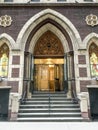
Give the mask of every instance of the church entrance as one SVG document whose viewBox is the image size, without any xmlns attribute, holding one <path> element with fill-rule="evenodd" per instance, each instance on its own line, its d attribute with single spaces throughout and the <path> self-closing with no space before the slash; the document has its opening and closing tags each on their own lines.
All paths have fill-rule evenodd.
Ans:
<svg viewBox="0 0 98 130">
<path fill-rule="evenodd" d="M 63 89 L 64 73 L 64 52 L 62 44 L 58 37 L 53 33 L 51 31 L 47 31 L 40 37 L 35 45 L 34 52 L 34 90 L 37 91 L 49 91 L 53 92 L 58 91 L 62 91 Z"/>
<path fill-rule="evenodd" d="M 48 91 L 50 92 L 61 91 L 63 90 L 64 78 L 64 60 L 62 59 L 54 59 L 48 58 L 46 59 L 35 59 L 34 68 L 34 90 L 37 91 Z"/>
<path fill-rule="evenodd" d="M 26 87 L 27 89 L 26 91 L 29 93 L 33 93 L 34 91 L 49 92 L 61 91 L 65 91 L 65 93 L 67 93 L 68 87 L 68 74 L 69 74 L 68 70 L 71 70 L 67 66 L 71 67 L 69 63 L 70 62 L 67 62 L 69 58 L 67 57 L 67 53 L 65 56 L 64 51 L 64 49 L 62 44 L 58 37 L 53 33 L 51 31 L 47 31 L 39 38 L 34 47 L 34 49 L 32 53 L 30 52 L 25 52 L 24 69 L 24 86 L 27 86 L 22 90 L 25 91 Z"/>
</svg>

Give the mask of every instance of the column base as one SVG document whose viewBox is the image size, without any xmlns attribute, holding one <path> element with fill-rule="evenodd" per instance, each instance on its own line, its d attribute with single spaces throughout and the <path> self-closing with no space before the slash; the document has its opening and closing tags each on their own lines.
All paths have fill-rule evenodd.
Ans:
<svg viewBox="0 0 98 130">
<path fill-rule="evenodd" d="M 17 117 L 18 113 L 14 112 L 10 114 L 12 115 L 11 116 L 10 121 L 17 121 Z"/>
</svg>

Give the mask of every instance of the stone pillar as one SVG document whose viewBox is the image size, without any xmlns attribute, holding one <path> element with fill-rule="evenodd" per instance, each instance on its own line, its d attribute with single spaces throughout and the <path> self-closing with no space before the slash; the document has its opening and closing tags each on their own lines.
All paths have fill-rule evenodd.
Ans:
<svg viewBox="0 0 98 130">
<path fill-rule="evenodd" d="M 80 99 L 80 105 L 81 113 L 83 118 L 89 120 L 89 101 L 88 103 L 89 99 L 88 101 L 89 97 L 88 99 L 88 93 L 86 92 L 82 92 L 78 94 L 78 98 Z"/>
<path fill-rule="evenodd" d="M 71 81 L 68 81 L 68 87 L 67 98 L 72 98 L 72 92 L 71 85 Z"/>
<path fill-rule="evenodd" d="M 17 120 L 17 116 L 19 108 L 19 103 L 20 95 L 17 93 L 11 93 L 11 100 L 10 98 L 11 102 L 11 115 L 10 120 L 15 121 Z"/>
</svg>

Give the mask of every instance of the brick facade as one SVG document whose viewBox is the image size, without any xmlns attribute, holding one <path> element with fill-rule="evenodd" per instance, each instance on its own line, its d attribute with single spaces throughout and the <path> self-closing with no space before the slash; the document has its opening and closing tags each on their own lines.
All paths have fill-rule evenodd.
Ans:
<svg viewBox="0 0 98 130">
<path fill-rule="evenodd" d="M 20 56 L 14 55 L 12 58 L 12 64 L 15 65 L 19 65 L 20 63 Z"/>
<path fill-rule="evenodd" d="M 45 6 L 41 5 L 43 6 L 33 5 L 35 4 L 27 5 L 13 5 L 15 4 L 7 6 L 5 5 L 4 7 L 1 3 L 0 8 L 0 16 L 7 14 L 11 16 L 13 21 L 12 20 L 12 25 L 10 27 L 6 28 L 6 29 L 6 33 L 10 35 L 14 38 L 15 41 L 17 37 L 19 33 L 19 32 L 26 22 L 32 17 L 36 14 L 43 10 L 47 9 L 48 8 L 52 9 L 60 13 L 66 17 L 72 22 L 79 32 L 82 39 L 84 39 L 88 34 L 92 32 L 92 28 L 87 25 L 85 21 L 86 16 L 92 13 L 95 15 L 97 15 L 98 13 L 97 14 L 98 9 L 97 6 L 87 6 L 89 5 L 85 6 L 80 4 L 81 5 L 70 4 L 66 4 L 62 6 L 47 6 L 47 5 Z M 93 28 L 93 31 L 96 33 L 98 33 L 98 26 L 95 27 L 97 28 Z M 4 33 L 5 31 L 1 26 L 0 29 L 0 34 Z M 16 14 L 18 15 L 15 15 Z"/>
<path fill-rule="evenodd" d="M 78 55 L 78 63 L 81 64 L 86 64 L 86 56 L 84 55 Z"/>
<path fill-rule="evenodd" d="M 80 36 L 83 41 L 87 35 L 91 33 L 92 33 L 92 27 L 88 26 L 85 20 L 86 16 L 92 13 L 95 15 L 98 15 L 98 7 L 94 5 L 93 6 L 89 5 L 79 4 L 61 4 L 61 7 L 59 4 L 55 6 L 56 5 L 51 6 L 46 4 L 44 7 L 44 4 L 14 4 L 2 5 L 1 3 L 0 8 L 0 16 L 6 15 L 10 15 L 12 19 L 12 24 L 8 27 L 4 27 L 0 26 L 0 34 L 6 33 L 7 34 L 12 37 L 15 41 L 16 43 L 18 37 L 21 30 L 28 21 L 36 15 L 42 11 L 43 11 L 43 15 L 41 17 L 45 16 L 44 15 L 44 10 L 49 9 L 53 10 L 53 11 L 57 12 L 69 20 L 76 29 Z M 86 57 L 86 55 L 82 53 L 83 54 L 79 53 L 79 48 L 76 50 L 75 49 L 77 48 L 73 47 L 76 43 L 75 39 L 71 39 L 74 37 L 71 37 L 72 33 L 70 30 L 68 34 L 66 30 L 63 25 L 63 24 L 68 25 L 67 24 L 66 21 L 62 24 L 63 23 L 59 23 L 60 18 L 58 21 L 51 18 L 51 17 L 46 18 L 48 19 L 43 19 L 43 21 L 39 22 L 38 25 L 36 26 L 35 25 L 37 24 L 36 21 L 32 21 L 35 27 L 33 28 L 34 29 L 30 28 L 25 31 L 29 31 L 27 30 L 31 29 L 31 31 L 27 38 L 27 41 L 21 41 L 24 42 L 19 44 L 20 48 L 17 48 L 21 50 L 13 50 L 11 51 L 15 52 L 13 51 L 17 51 L 16 54 L 13 53 L 12 58 L 10 71 L 11 71 L 10 77 L 10 81 L 8 81 L 8 85 L 12 85 L 12 91 L 18 91 L 18 85 L 21 84 L 22 84 L 23 80 L 24 62 L 24 61 L 20 60 L 22 59 L 21 56 L 24 58 L 22 54 L 18 55 L 19 51 L 23 53 L 26 51 L 28 52 L 30 47 L 30 43 L 32 39 L 32 38 L 40 28 L 47 24 L 51 24 L 60 31 L 65 38 L 63 40 L 61 40 L 65 42 L 63 44 L 66 50 L 66 52 L 68 52 L 73 51 L 71 52 L 77 51 L 77 53 L 78 54 L 74 55 L 73 60 L 74 63 L 71 64 L 73 69 L 71 72 L 72 74 L 71 73 L 72 78 L 75 77 L 82 78 L 86 78 L 90 77 L 88 73 L 88 70 L 86 64 L 88 63 Z M 76 86 L 81 88 L 81 91 L 86 91 L 86 85 L 91 84 L 89 80 L 88 82 L 88 79 L 82 81 L 82 79 L 79 79 L 80 81 L 80 86 L 78 86 L 79 83 L 76 83 Z M 93 32 L 97 34 L 98 34 L 98 26 L 94 27 L 93 28 Z M 22 82 L 20 84 L 17 80 L 16 82 L 17 77 L 19 80 L 20 76 L 20 73 L 21 75 L 21 80 Z M 79 45 L 80 49 L 84 46 L 82 42 L 82 44 L 80 47 Z M 69 43 L 66 45 L 65 39 Z M 67 46 L 68 46 L 69 46 L 69 50 L 66 49 Z M 55 33 L 57 34 L 58 32 L 56 29 Z M 23 48 L 21 48 L 22 44 L 24 44 Z M 59 16 L 55 16 L 55 18 L 56 20 L 56 17 L 60 17 Z M 61 34 L 58 34 L 58 39 L 60 35 Z M 29 52 L 33 54 L 33 49 L 32 52 Z M 61 22 L 64 20 L 62 18 Z M 77 67 L 75 67 L 79 65 L 81 66 Z M 49 12 L 46 14 L 49 15 Z M 74 59 L 75 56 L 76 62 Z M 74 77 L 74 73 L 76 74 Z M 77 82 L 77 79 L 75 79 L 76 81 Z M 74 34 L 77 35 L 77 34 L 78 33 Z M 23 43 L 26 42 L 26 44 Z M 89 50 L 84 50 L 87 51 Z M 75 62 L 75 66 L 74 64 Z"/>
<path fill-rule="evenodd" d="M 80 83 L 80 88 L 81 92 L 87 92 L 88 90 L 87 89 L 87 85 L 90 85 L 91 83 L 91 81 L 89 80 L 81 80 Z"/>
<path fill-rule="evenodd" d="M 79 76 L 82 77 L 87 77 L 87 68 L 79 68 Z"/>
<path fill-rule="evenodd" d="M 8 81 L 7 85 L 12 87 L 11 90 L 11 92 L 18 92 L 19 82 L 20 81 Z"/>
<path fill-rule="evenodd" d="M 19 78 L 19 68 L 12 68 L 12 76 L 11 74 L 12 78 Z"/>
</svg>

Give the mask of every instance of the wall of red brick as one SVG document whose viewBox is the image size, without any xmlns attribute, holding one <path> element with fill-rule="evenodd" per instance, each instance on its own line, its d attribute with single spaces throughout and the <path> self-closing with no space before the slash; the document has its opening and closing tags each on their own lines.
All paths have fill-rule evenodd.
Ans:
<svg viewBox="0 0 98 130">
<path fill-rule="evenodd" d="M 13 21 L 12 20 L 12 25 L 9 27 L 5 28 L 0 26 L 0 34 L 5 33 L 5 32 L 12 36 L 14 39 L 15 41 L 21 29 L 28 20 L 36 14 L 43 10 L 47 9 L 48 8 L 52 9 L 62 14 L 70 20 L 79 32 L 82 39 L 84 39 L 88 34 L 92 32 L 92 27 L 88 26 L 85 21 L 86 16 L 90 14 L 92 14 L 97 15 L 98 13 L 98 6 L 74 6 L 76 5 L 72 6 L 71 5 L 59 6 L 47 6 L 49 5 L 43 6 L 14 6 L 15 5 L 9 6 L 2 6 L 4 5 L 0 6 L 0 16 L 5 15 L 9 15 L 11 16 Z M 96 33 L 98 33 L 98 26 L 94 27 L 93 26 L 93 31 Z"/>
</svg>

